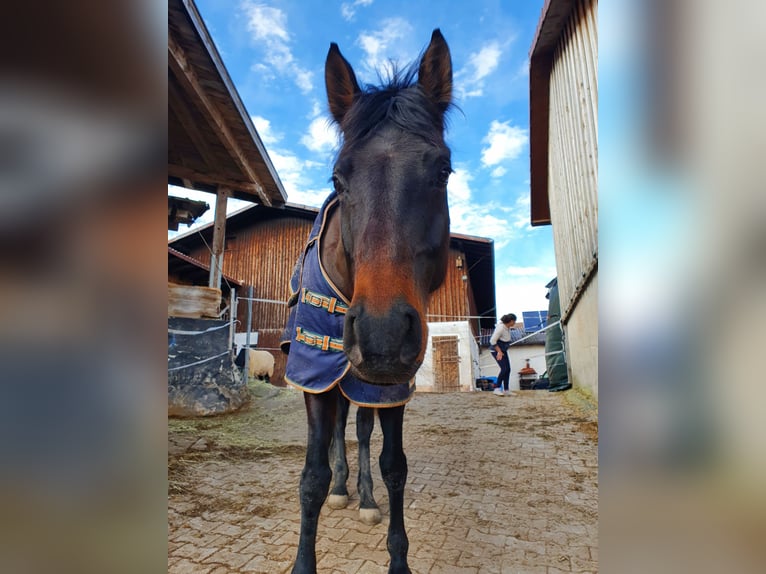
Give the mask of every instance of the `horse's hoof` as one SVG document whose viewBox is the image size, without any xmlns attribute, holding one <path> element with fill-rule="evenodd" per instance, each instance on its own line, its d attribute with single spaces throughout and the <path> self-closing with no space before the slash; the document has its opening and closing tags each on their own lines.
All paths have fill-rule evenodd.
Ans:
<svg viewBox="0 0 766 574">
<path fill-rule="evenodd" d="M 382 520 L 382 516 L 380 510 L 377 508 L 360 508 L 359 511 L 360 520 L 365 524 L 370 525 L 374 525 L 380 523 Z"/>
<path fill-rule="evenodd" d="M 340 495 L 330 494 L 327 500 L 327 504 L 330 508 L 335 509 L 342 509 L 347 507 L 349 498 L 347 495 Z"/>
</svg>

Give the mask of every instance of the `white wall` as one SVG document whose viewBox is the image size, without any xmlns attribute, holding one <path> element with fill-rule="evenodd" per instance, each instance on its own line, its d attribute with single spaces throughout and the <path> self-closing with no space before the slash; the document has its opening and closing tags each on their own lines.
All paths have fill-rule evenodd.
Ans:
<svg viewBox="0 0 766 574">
<path fill-rule="evenodd" d="M 511 363 L 511 374 L 508 387 L 512 390 L 517 390 L 520 388 L 518 375 L 518 371 L 526 366 L 526 359 L 530 357 L 530 366 L 537 371 L 538 376 L 543 374 L 546 370 L 544 345 L 540 344 L 532 345 L 516 345 L 509 347 L 509 356 Z M 499 367 L 487 348 L 481 348 L 480 363 L 479 361 L 480 371 L 479 377 L 484 376 L 497 376 L 499 373 Z"/>
<path fill-rule="evenodd" d="M 568 364 L 570 383 L 585 390 L 598 400 L 598 321 L 593 318 L 597 318 L 598 308 L 597 294 L 598 290 L 598 278 L 596 274 L 571 314 L 570 319 L 565 327 Z"/>
<path fill-rule="evenodd" d="M 428 336 L 428 343 L 423 363 L 416 376 L 416 383 L 417 391 L 424 392 L 434 392 L 433 358 L 431 336 L 458 336 L 458 353 L 460 358 L 459 369 L 459 379 L 460 391 L 470 391 L 475 390 L 475 380 L 479 375 L 479 349 L 468 322 L 435 322 L 428 324 L 429 331 Z"/>
</svg>

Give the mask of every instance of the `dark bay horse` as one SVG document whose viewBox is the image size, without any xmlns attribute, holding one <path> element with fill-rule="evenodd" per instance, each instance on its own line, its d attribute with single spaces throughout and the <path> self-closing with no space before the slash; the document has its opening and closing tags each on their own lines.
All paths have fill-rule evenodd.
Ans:
<svg viewBox="0 0 766 574">
<path fill-rule="evenodd" d="M 430 294 L 442 284 L 446 273 L 449 239 L 449 220 L 446 185 L 451 172 L 450 151 L 444 140 L 444 118 L 452 100 L 452 67 L 449 49 L 438 28 L 419 61 L 378 87 L 360 88 L 353 69 L 333 42 L 325 63 L 325 80 L 330 112 L 344 137 L 331 176 L 335 188 L 319 213 L 306 247 L 291 279 L 291 312 L 283 340 L 283 349 L 289 351 L 285 380 L 303 390 L 308 420 L 307 454 L 300 484 L 301 520 L 300 539 L 293 573 L 316 573 L 315 543 L 320 510 L 328 495 L 333 473 L 330 466 L 331 445 L 336 476 L 329 504 L 334 507 L 345 506 L 348 500 L 344 435 L 350 400 L 359 406 L 357 427 L 360 445 L 360 476 L 358 484 L 362 517 L 371 522 L 379 521 L 369 471 L 369 440 L 376 410 L 384 437 L 379 466 L 389 497 L 388 547 L 391 573 L 410 573 L 407 561 L 408 544 L 404 523 L 404 490 L 408 467 L 403 448 L 402 426 L 405 404 L 414 392 L 414 377 L 423 360 L 427 341 L 426 308 Z"/>
</svg>

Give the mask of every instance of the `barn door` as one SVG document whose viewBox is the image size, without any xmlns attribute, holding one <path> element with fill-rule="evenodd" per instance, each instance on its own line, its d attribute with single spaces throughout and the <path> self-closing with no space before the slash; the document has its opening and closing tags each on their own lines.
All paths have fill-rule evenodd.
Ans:
<svg viewBox="0 0 766 574">
<path fill-rule="evenodd" d="M 456 391 L 460 390 L 459 371 L 458 336 L 432 336 L 433 361 L 434 383 L 434 391 L 439 392 L 445 392 Z"/>
</svg>

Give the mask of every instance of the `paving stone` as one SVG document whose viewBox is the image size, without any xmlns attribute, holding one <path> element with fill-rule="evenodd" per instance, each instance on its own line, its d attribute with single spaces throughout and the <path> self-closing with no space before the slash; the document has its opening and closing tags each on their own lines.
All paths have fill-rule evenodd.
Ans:
<svg viewBox="0 0 766 574">
<path fill-rule="evenodd" d="M 565 394 L 517 390 L 512 401 L 493 401 L 482 393 L 442 394 L 417 394 L 405 412 L 405 450 L 410 465 L 405 493 L 405 522 L 410 542 L 409 563 L 415 573 L 549 574 L 598 571 L 598 471 L 597 438 L 594 433 L 595 414 L 584 414 L 567 401 Z M 298 484 L 304 458 L 301 449 L 291 448 L 288 455 L 239 459 L 234 456 L 204 460 L 206 451 L 195 452 L 195 459 L 184 463 L 188 473 L 183 494 L 169 496 L 168 574 L 237 574 L 242 572 L 289 573 L 297 550 L 300 516 Z M 371 441 L 374 493 L 383 514 L 383 523 L 371 527 L 358 521 L 357 469 L 354 410 L 348 424 L 350 479 L 350 501 L 347 509 L 333 510 L 325 506 L 320 513 L 317 542 L 318 571 L 348 574 L 386 573 L 389 560 L 386 543 L 389 515 L 387 490 L 382 482 L 377 459 L 383 441 L 377 427 Z M 194 444 L 218 445 L 205 431 L 187 432 L 184 437 L 185 450 Z M 281 443 L 278 426 L 284 411 L 264 425 L 277 447 Z M 303 410 L 303 398 L 296 392 L 279 408 Z M 182 444 L 172 433 L 168 444 Z M 285 428 L 282 432 L 288 438 L 293 429 Z"/>
<path fill-rule="evenodd" d="M 168 574 L 208 574 L 212 568 L 211 566 L 198 563 L 198 562 L 186 559 L 183 559 L 176 562 L 171 566 L 169 564 Z"/>
</svg>

